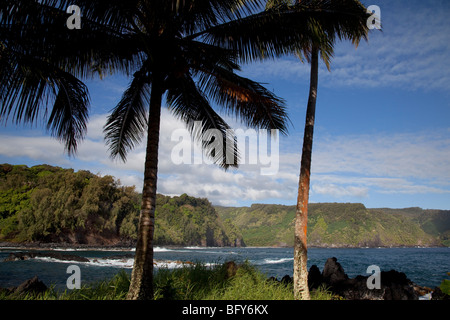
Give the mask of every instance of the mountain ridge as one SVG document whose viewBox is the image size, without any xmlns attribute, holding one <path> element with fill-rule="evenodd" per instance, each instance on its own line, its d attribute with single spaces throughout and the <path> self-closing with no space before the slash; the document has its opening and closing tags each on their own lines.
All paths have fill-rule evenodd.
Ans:
<svg viewBox="0 0 450 320">
<path fill-rule="evenodd" d="M 308 246 L 313 247 L 390 247 L 413 246 L 450 246 L 450 210 L 445 210 L 413 208 L 393 209 L 387 208 L 366 208 L 362 203 L 309 203 L 308 230 Z M 234 207 L 214 206 L 222 219 L 232 219 L 248 245 L 253 246 L 293 246 L 295 206 L 262 204 L 254 204 L 249 207 Z"/>
</svg>

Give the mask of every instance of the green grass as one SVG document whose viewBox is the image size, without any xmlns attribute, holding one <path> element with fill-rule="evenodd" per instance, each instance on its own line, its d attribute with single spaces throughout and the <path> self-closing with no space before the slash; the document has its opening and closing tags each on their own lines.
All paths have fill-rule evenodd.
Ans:
<svg viewBox="0 0 450 320">
<path fill-rule="evenodd" d="M 154 278 L 155 294 L 155 299 L 176 300 L 294 300 L 292 284 L 286 285 L 272 280 L 248 263 L 240 265 L 235 275 L 229 277 L 225 264 L 218 264 L 211 267 L 198 263 L 191 265 L 187 265 L 181 268 L 173 269 L 159 269 Z M 8 294 L 0 292 L 0 300 L 111 300 L 125 300 L 130 282 L 130 276 L 123 270 L 111 279 L 95 283 L 77 290 L 67 290 L 63 292 L 58 292 L 52 288 L 48 289 L 45 293 L 37 295 L 33 294 L 22 295 Z M 325 287 L 312 292 L 310 297 L 314 300 L 330 300 L 335 298 Z"/>
<path fill-rule="evenodd" d="M 447 279 L 443 280 L 440 286 L 441 291 L 444 293 L 448 295 L 450 295 L 450 280 L 445 280 Z"/>
</svg>

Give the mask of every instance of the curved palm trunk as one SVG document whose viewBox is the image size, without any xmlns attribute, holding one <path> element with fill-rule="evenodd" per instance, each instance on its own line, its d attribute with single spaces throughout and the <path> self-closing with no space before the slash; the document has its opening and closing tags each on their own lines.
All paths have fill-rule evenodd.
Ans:
<svg viewBox="0 0 450 320">
<path fill-rule="evenodd" d="M 153 244 L 155 208 L 156 203 L 157 178 L 159 137 L 162 93 L 161 87 L 155 80 L 152 85 L 149 116 L 148 123 L 148 130 L 146 154 L 143 191 L 142 196 L 142 205 L 139 222 L 138 238 L 136 248 L 135 259 L 132 273 L 130 286 L 127 299 L 134 300 L 146 300 L 153 299 Z"/>
<path fill-rule="evenodd" d="M 302 154 L 297 204 L 296 208 L 295 231 L 294 256 L 294 271 L 293 275 L 294 281 L 294 295 L 296 299 L 309 300 L 310 296 L 308 285 L 307 254 L 307 232 L 308 206 L 310 182 L 310 174 L 313 138 L 315 114 L 317 96 L 318 78 L 318 49 L 314 46 L 311 52 L 311 64 L 310 87 L 307 109 Z"/>
</svg>

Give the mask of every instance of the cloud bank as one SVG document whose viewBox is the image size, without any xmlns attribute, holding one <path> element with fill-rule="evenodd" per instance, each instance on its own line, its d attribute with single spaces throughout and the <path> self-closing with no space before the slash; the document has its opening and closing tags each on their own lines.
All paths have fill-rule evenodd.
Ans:
<svg viewBox="0 0 450 320">
<path fill-rule="evenodd" d="M 337 201 L 358 199 L 363 200 L 375 193 L 404 194 L 437 194 L 450 193 L 450 140 L 446 131 L 439 134 L 424 133 L 408 134 L 348 135 L 328 137 L 319 137 L 315 142 L 312 163 L 311 197 L 324 196 Z M 171 158 L 172 149 L 180 142 L 170 140 L 172 132 L 185 126 L 164 108 L 159 151 L 159 169 L 158 192 L 169 195 L 178 195 L 184 193 L 199 197 L 206 197 L 215 204 L 224 205 L 236 205 L 252 202 L 273 202 L 294 204 L 296 200 L 300 162 L 300 152 L 292 152 L 294 144 L 300 150 L 301 142 L 292 137 L 282 137 L 279 162 L 279 171 L 273 175 L 261 175 L 261 164 L 243 164 L 239 168 L 226 171 L 214 165 L 202 164 L 174 164 Z M 127 185 L 135 185 L 139 192 L 142 187 L 145 153 L 144 142 L 128 155 L 127 163 L 111 160 L 103 140 L 102 128 L 106 120 L 106 115 L 96 115 L 91 119 L 86 140 L 81 143 L 76 158 L 69 158 L 63 155 L 63 146 L 56 140 L 44 135 L 21 136 L 1 135 L 0 155 L 5 159 L 25 157 L 54 165 L 84 169 L 88 168 L 95 173 L 112 175 L 120 179 L 121 183 Z M 201 152 L 197 144 L 195 152 Z"/>
</svg>

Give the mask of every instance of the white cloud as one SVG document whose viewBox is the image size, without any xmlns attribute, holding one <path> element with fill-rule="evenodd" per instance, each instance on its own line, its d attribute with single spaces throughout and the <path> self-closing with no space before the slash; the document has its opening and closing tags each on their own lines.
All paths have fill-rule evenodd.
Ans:
<svg viewBox="0 0 450 320">
<path fill-rule="evenodd" d="M 0 154 L 13 158 L 16 157 L 22 157 L 24 156 L 34 160 L 39 160 L 51 162 L 56 159 L 60 162 L 68 164 L 69 162 L 63 158 L 64 146 L 56 140 L 43 136 L 27 136 L 5 135 L 0 135 L 0 141 L 3 141 L 0 145 Z"/>
<path fill-rule="evenodd" d="M 321 196 L 340 199 L 357 198 L 368 198 L 371 193 L 406 194 L 423 194 L 427 193 L 440 194 L 450 192 L 450 139 L 447 132 L 403 134 L 347 135 L 316 138 L 312 162 L 311 196 Z M 185 164 L 175 165 L 171 159 L 172 148 L 179 142 L 170 140 L 172 132 L 184 125 L 172 116 L 168 110 L 164 109 L 159 150 L 159 169 L 158 192 L 170 195 L 178 195 L 184 193 L 199 197 L 206 197 L 215 204 L 236 205 L 244 201 L 261 202 L 275 199 L 282 202 L 295 203 L 297 192 L 300 163 L 300 152 L 292 153 L 282 148 L 280 151 L 279 170 L 278 174 L 265 176 L 260 174 L 261 165 L 242 164 L 239 169 L 232 169 L 225 171 L 214 165 L 198 164 Z M 88 169 L 95 173 L 108 174 L 117 177 L 123 184 L 136 186 L 138 191 L 142 188 L 145 154 L 144 142 L 131 152 L 126 163 L 111 160 L 102 137 L 102 128 L 106 120 L 106 115 L 94 116 L 90 123 L 86 140 L 80 144 L 78 156 L 73 160 L 63 156 L 63 146 L 56 140 L 46 136 L 22 136 L 0 135 L 0 154 L 11 158 L 26 157 L 46 163 L 79 169 Z M 295 137 L 284 137 L 281 146 L 299 144 Z"/>
<path fill-rule="evenodd" d="M 312 193 L 315 193 L 323 195 L 331 196 L 337 198 L 351 196 L 349 197 L 367 198 L 369 189 L 367 187 L 347 186 L 343 186 L 332 184 L 314 184 L 311 188 Z"/>
<path fill-rule="evenodd" d="M 316 146 L 313 153 L 312 168 L 312 191 L 318 194 L 328 194 L 334 197 L 340 197 L 349 196 L 367 198 L 370 193 L 393 194 L 441 194 L 450 193 L 450 139 L 443 132 L 429 133 L 424 132 L 415 134 L 367 135 L 351 135 L 330 137 L 316 141 Z"/>
<path fill-rule="evenodd" d="M 325 173 L 336 172 L 357 174 L 378 177 L 396 177 L 422 179 L 438 181 L 450 181 L 450 138 L 436 132 L 432 134 L 424 132 L 425 133 L 403 134 L 351 135 L 335 137 L 330 137 L 317 141 L 316 148 L 313 154 L 313 173 Z"/>
</svg>

